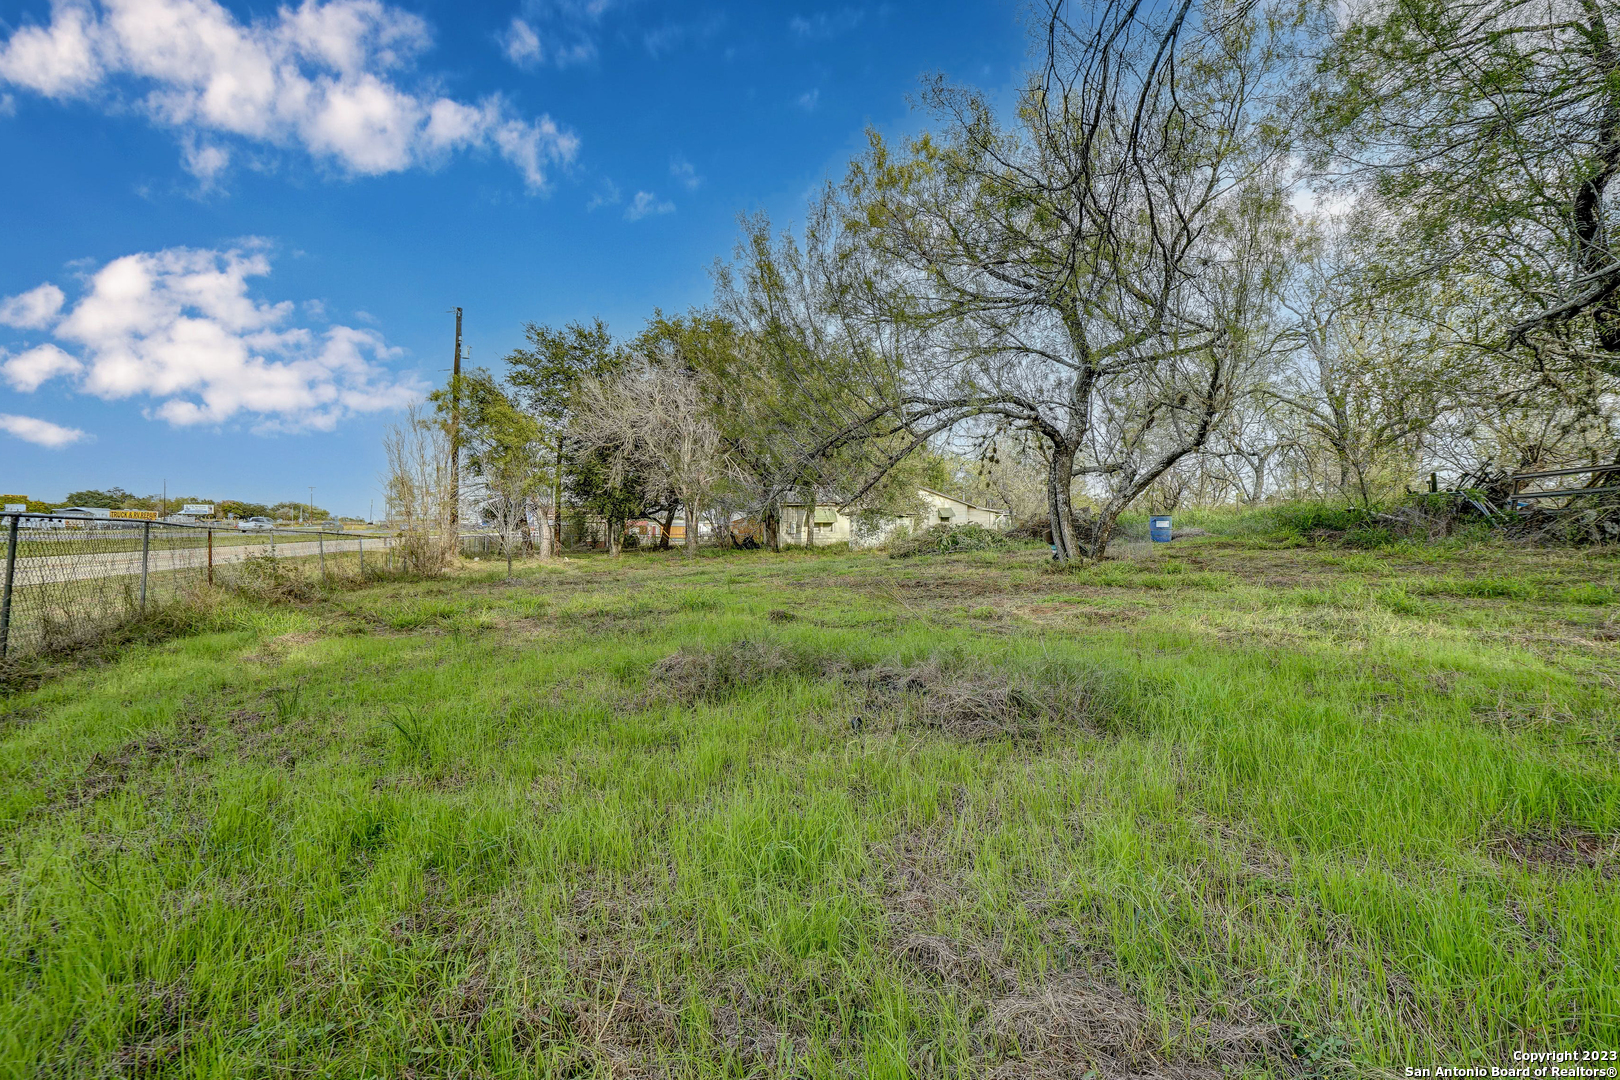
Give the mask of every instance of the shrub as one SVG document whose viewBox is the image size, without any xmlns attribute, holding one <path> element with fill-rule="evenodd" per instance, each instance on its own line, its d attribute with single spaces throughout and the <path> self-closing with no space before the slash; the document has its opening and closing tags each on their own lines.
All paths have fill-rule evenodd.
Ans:
<svg viewBox="0 0 1620 1080">
<path fill-rule="evenodd" d="M 965 552 L 1012 550 L 1027 546 L 1001 532 L 976 524 L 957 526 L 936 526 L 913 538 L 898 541 L 891 545 L 890 558 L 897 558 Z"/>
<path fill-rule="evenodd" d="M 1276 507 L 1272 512 L 1277 529 L 1282 532 L 1306 536 L 1321 529 L 1342 532 L 1369 527 L 1374 521 L 1374 511 L 1365 508 L 1318 503 L 1296 503 Z"/>
</svg>

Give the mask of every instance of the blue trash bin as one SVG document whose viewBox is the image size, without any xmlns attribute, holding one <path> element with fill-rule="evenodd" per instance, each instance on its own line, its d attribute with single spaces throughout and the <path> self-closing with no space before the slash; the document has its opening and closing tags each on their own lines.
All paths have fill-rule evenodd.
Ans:
<svg viewBox="0 0 1620 1080">
<path fill-rule="evenodd" d="M 1150 537 L 1153 542 L 1170 542 L 1172 538 L 1171 516 L 1152 516 L 1150 520 Z"/>
</svg>

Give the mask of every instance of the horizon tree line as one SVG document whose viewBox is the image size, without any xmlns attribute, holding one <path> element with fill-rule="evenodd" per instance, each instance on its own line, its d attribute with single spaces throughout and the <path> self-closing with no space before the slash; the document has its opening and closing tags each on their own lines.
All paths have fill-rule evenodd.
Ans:
<svg viewBox="0 0 1620 1080">
<path fill-rule="evenodd" d="M 1349 5 L 1303 0 L 1045 0 L 1028 19 L 1037 57 L 1008 110 L 975 88 L 930 76 L 918 97 L 928 124 L 905 140 L 869 133 L 868 148 L 812 199 L 797 230 L 778 231 L 763 214 L 744 218 L 732 258 L 715 266 L 713 301 L 678 317 L 655 311 L 635 337 L 617 339 L 600 319 L 553 328 L 532 323 L 503 371 L 464 374 L 467 468 L 483 478 L 499 521 L 534 523 L 546 551 L 557 545 L 569 506 L 600 517 L 613 550 L 627 520 L 657 516 L 666 538 L 679 512 L 690 553 L 703 513 L 752 513 L 776 548 L 785 508 L 833 502 L 852 512 L 905 509 L 922 477 L 1004 500 L 1019 515 L 1045 517 L 1060 559 L 1100 559 L 1126 510 L 1328 496 L 1372 505 L 1428 473 L 1620 463 L 1620 274 L 1614 178 L 1620 173 L 1620 49 L 1598 0 L 1367 0 Z"/>
</svg>

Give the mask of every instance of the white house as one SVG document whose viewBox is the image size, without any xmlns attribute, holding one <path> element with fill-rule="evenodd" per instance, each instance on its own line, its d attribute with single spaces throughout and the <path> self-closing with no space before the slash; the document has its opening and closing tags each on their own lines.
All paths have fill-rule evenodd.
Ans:
<svg viewBox="0 0 1620 1080">
<path fill-rule="evenodd" d="M 875 546 L 904 533 L 913 535 L 939 525 L 954 526 L 973 524 L 996 529 L 1008 528 L 1012 522 L 1009 510 L 979 506 L 931 489 L 919 488 L 919 500 L 928 508 L 922 512 L 909 514 L 869 512 L 856 516 L 841 510 L 833 503 L 819 503 L 809 508 L 808 523 L 805 503 L 783 503 L 780 541 L 784 544 L 847 544 L 853 547 Z"/>
</svg>

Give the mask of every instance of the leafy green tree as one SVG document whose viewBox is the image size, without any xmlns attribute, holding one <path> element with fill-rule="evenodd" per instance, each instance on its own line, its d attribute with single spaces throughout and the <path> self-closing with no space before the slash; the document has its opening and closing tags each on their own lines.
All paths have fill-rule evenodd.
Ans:
<svg viewBox="0 0 1620 1080">
<path fill-rule="evenodd" d="M 289 500 L 272 505 L 268 510 L 267 516 L 280 520 L 288 520 L 309 522 L 324 521 L 332 516 L 330 511 L 304 503 Z"/>
<path fill-rule="evenodd" d="M 273 516 L 271 507 L 267 505 L 235 500 L 223 500 L 215 504 L 216 515 L 223 517 L 234 517 L 240 519 L 244 519 L 257 516 L 266 517 Z"/>
<path fill-rule="evenodd" d="M 476 369 L 462 375 L 459 390 L 461 436 L 467 470 L 483 482 L 482 512 L 492 518 L 500 536 L 510 579 L 514 554 L 520 548 L 533 516 L 541 522 L 543 534 L 551 524 L 540 512 L 539 501 L 552 486 L 552 469 L 541 424 L 520 406 L 513 395 L 486 369 Z M 430 395 L 442 422 L 447 420 L 453 404 L 449 388 Z M 550 546 L 543 535 L 539 545 L 543 553 L 550 554 Z"/>
<path fill-rule="evenodd" d="M 635 468 L 625 469 L 616 466 L 611 447 L 576 447 L 567 456 L 564 488 L 573 504 L 603 520 L 605 532 L 604 540 L 609 554 L 618 555 L 627 522 L 645 515 L 647 506 L 646 483 L 644 475 Z"/>
<path fill-rule="evenodd" d="M 608 376 L 627 361 L 627 350 L 613 338 L 604 322 L 599 317 L 587 325 L 575 321 L 560 329 L 530 323 L 526 325 L 527 347 L 516 349 L 506 357 L 507 381 L 520 405 L 539 425 L 540 438 L 551 460 L 553 533 L 560 538 L 564 476 L 570 426 L 581 380 Z"/>
<path fill-rule="evenodd" d="M 69 493 L 61 506 L 80 506 L 113 509 L 122 509 L 134 497 L 118 486 L 103 490 L 90 489 Z"/>
<path fill-rule="evenodd" d="M 797 500 L 807 518 L 816 503 L 831 501 L 853 510 L 873 509 L 902 512 L 917 500 L 916 485 L 906 478 L 909 456 L 926 446 L 932 431 L 915 432 L 902 423 L 875 430 L 901 392 L 895 373 L 902 365 L 883 350 L 882 340 L 849 321 L 839 303 L 841 283 L 829 269 L 837 260 L 831 248 L 837 228 L 825 202 L 815 205 L 802 242 L 789 233 L 774 235 L 764 215 L 746 219 L 733 261 L 717 270 L 718 307 L 728 325 L 724 347 L 696 351 L 705 399 L 738 467 L 749 477 L 761 515 L 767 546 L 779 549 L 783 500 Z M 814 531 L 806 520 L 804 535 L 813 539 Z"/>
</svg>

